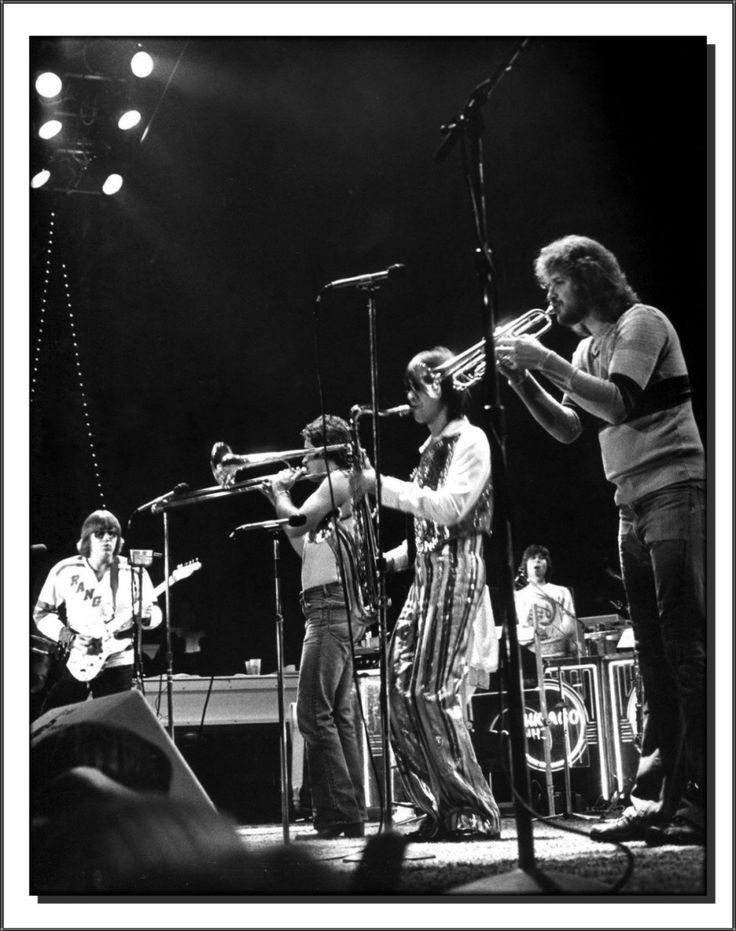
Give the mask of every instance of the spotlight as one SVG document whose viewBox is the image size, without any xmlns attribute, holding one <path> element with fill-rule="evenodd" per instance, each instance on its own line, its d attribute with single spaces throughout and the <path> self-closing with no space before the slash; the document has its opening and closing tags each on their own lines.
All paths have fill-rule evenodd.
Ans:
<svg viewBox="0 0 736 931">
<path fill-rule="evenodd" d="M 54 119 L 46 121 L 42 124 L 38 131 L 39 137 L 46 140 L 50 139 L 57 135 L 62 130 L 62 124 L 59 120 Z"/>
<path fill-rule="evenodd" d="M 130 64 L 131 69 L 134 75 L 140 78 L 148 77 L 154 69 L 153 60 L 149 54 L 143 51 L 139 51 L 133 55 Z"/>
<path fill-rule="evenodd" d="M 135 110 L 129 110 L 122 113 L 118 120 L 117 126 L 122 130 L 127 130 L 135 127 L 141 121 L 141 115 L 139 111 Z"/>
<path fill-rule="evenodd" d="M 102 186 L 102 191 L 107 195 L 112 195 L 118 192 L 121 188 L 123 184 L 123 178 L 118 174 L 113 173 L 108 176 Z"/>
<path fill-rule="evenodd" d="M 43 169 L 34 175 L 31 180 L 31 187 L 35 189 L 41 188 L 50 178 L 50 173 L 48 169 Z"/>
<path fill-rule="evenodd" d="M 35 83 L 36 90 L 42 97 L 51 98 L 58 96 L 61 91 L 62 85 L 61 79 L 54 72 L 45 72 L 39 75 Z"/>
</svg>

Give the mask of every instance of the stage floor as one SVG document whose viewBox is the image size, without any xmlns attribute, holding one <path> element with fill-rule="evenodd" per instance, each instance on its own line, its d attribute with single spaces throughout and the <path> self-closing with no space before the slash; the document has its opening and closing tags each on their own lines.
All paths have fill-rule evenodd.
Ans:
<svg viewBox="0 0 736 931">
<path fill-rule="evenodd" d="M 365 839 L 314 840 L 311 823 L 289 823 L 286 841 L 283 824 L 243 825 L 237 830 L 247 848 L 271 858 L 279 850 L 297 861 L 302 855 L 310 865 L 322 866 L 339 885 L 351 886 L 363 881 L 368 887 L 360 891 L 414 896 L 556 894 L 526 883 L 519 890 L 519 849 L 516 819 L 503 818 L 501 839 L 435 843 L 401 842 L 397 845 L 394 835 L 404 835 L 415 828 L 415 823 L 394 823 L 391 837 L 379 829 L 378 822 L 369 822 Z M 665 846 L 651 849 L 642 841 L 626 844 L 634 861 L 630 875 L 622 887 L 617 888 L 629 866 L 627 854 L 620 846 L 592 841 L 587 834 L 597 819 L 561 817 L 550 822 L 532 821 L 532 862 L 561 889 L 562 894 L 608 896 L 619 900 L 643 896 L 682 896 L 702 901 L 706 891 L 706 848 Z M 367 860 L 379 869 L 371 881 Z M 302 892 L 296 879 L 294 890 L 284 889 L 284 894 Z"/>
</svg>

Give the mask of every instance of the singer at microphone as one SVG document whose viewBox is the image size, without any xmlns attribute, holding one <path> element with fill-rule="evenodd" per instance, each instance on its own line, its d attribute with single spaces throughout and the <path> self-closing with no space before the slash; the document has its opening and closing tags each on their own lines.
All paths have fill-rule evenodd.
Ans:
<svg viewBox="0 0 736 931">
<path fill-rule="evenodd" d="M 401 264 L 395 264 L 390 266 L 386 269 L 375 273 L 356 276 L 349 278 L 335 280 L 323 286 L 322 293 L 327 291 L 345 288 L 373 289 L 379 286 L 382 282 L 391 277 L 401 277 L 405 272 L 405 265 Z"/>
</svg>

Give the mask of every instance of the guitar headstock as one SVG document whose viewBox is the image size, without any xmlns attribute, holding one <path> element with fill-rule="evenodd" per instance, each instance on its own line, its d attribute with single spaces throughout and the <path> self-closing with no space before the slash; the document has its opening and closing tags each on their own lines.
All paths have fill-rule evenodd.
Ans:
<svg viewBox="0 0 736 931">
<path fill-rule="evenodd" d="M 179 564 L 172 572 L 170 578 L 170 583 L 172 584 L 187 578 L 200 569 L 202 566 L 201 562 L 195 558 L 185 563 Z"/>
</svg>

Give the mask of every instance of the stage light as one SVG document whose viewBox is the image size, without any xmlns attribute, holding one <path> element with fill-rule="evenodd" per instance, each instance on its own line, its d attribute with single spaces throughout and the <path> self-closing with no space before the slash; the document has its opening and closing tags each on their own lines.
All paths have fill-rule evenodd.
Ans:
<svg viewBox="0 0 736 931">
<path fill-rule="evenodd" d="M 34 175 L 31 180 L 31 187 L 35 189 L 41 188 L 50 178 L 50 173 L 48 169 L 43 169 Z"/>
<path fill-rule="evenodd" d="M 57 135 L 61 131 L 62 127 L 61 121 L 54 119 L 46 121 L 42 124 L 38 131 L 39 137 L 46 140 L 50 139 Z"/>
<path fill-rule="evenodd" d="M 35 83 L 36 90 L 42 97 L 51 98 L 58 96 L 61 91 L 62 85 L 61 79 L 54 72 L 45 72 L 39 75 Z"/>
<path fill-rule="evenodd" d="M 127 130 L 133 128 L 138 125 L 141 119 L 141 115 L 139 111 L 135 110 L 129 110 L 122 113 L 118 120 L 117 126 L 122 130 Z"/>
<path fill-rule="evenodd" d="M 109 196 L 117 193 L 121 188 L 123 184 L 123 178 L 118 174 L 113 173 L 108 176 L 102 186 L 102 192 Z"/>
<path fill-rule="evenodd" d="M 139 51 L 133 55 L 130 64 L 131 69 L 134 75 L 141 78 L 149 76 L 153 70 L 153 60 L 149 54 L 143 51 Z"/>
</svg>

